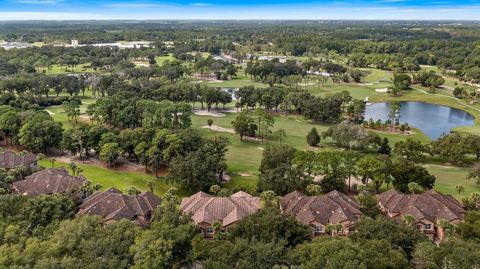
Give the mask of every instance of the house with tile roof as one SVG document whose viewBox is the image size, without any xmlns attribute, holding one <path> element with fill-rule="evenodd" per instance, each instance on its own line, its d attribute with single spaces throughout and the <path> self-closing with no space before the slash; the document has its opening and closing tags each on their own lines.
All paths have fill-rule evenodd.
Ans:
<svg viewBox="0 0 480 269">
<path fill-rule="evenodd" d="M 23 180 L 13 182 L 10 186 L 14 193 L 33 196 L 55 194 L 57 193 L 67 195 L 79 195 L 81 187 L 87 182 L 86 178 L 82 176 L 71 176 L 65 168 L 52 168 L 39 171 L 28 176 Z"/>
<path fill-rule="evenodd" d="M 235 225 L 235 223 L 249 215 L 253 214 L 259 211 L 260 207 L 260 201 L 258 197 L 254 197 L 247 193 L 243 192 L 238 192 L 228 197 L 215 197 L 203 192 L 199 192 L 191 196 L 182 199 L 180 209 L 182 213 L 191 215 L 192 220 L 202 231 L 205 237 L 210 238 L 214 236 L 213 224 L 219 221 L 222 225 L 222 229 L 226 230 Z"/>
<path fill-rule="evenodd" d="M 28 169 L 32 169 L 36 167 L 37 165 L 37 156 L 31 153 L 24 153 L 26 154 L 20 153 L 18 154 L 12 151 L 8 150 L 1 152 L 0 153 L 0 168 L 7 169 L 13 169 L 19 166 L 22 166 Z"/>
<path fill-rule="evenodd" d="M 432 240 L 442 240 L 444 237 L 444 230 L 438 225 L 441 220 L 447 221 L 452 224 L 457 224 L 463 221 L 464 216 L 466 212 L 462 204 L 450 195 L 445 195 L 433 190 L 429 190 L 420 194 L 403 194 L 393 189 L 377 195 L 379 205 L 388 217 L 399 220 L 403 220 L 408 215 L 413 217 L 418 228 Z"/>
<path fill-rule="evenodd" d="M 138 195 L 127 195 L 115 188 L 107 189 L 109 190 L 97 192 L 86 198 L 80 206 L 77 215 L 97 215 L 102 217 L 107 225 L 122 219 L 127 219 L 135 222 L 143 227 L 147 227 L 150 225 L 154 211 L 161 204 L 161 199 L 157 196 L 150 192 L 145 192 Z"/>
<path fill-rule="evenodd" d="M 312 228 L 312 236 L 325 235 L 330 227 L 335 227 L 333 233 L 347 236 L 350 232 L 354 231 L 354 225 L 362 214 L 356 201 L 344 194 L 338 191 L 333 191 L 321 196 L 307 196 L 297 191 L 295 191 L 284 196 L 280 202 L 281 211 L 285 214 L 289 214 L 293 216 L 300 222 Z"/>
</svg>

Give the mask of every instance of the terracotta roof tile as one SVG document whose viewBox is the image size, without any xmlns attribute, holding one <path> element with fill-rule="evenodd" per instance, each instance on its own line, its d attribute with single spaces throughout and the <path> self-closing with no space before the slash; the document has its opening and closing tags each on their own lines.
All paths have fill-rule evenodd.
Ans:
<svg viewBox="0 0 480 269">
<path fill-rule="evenodd" d="M 340 192 L 336 191 L 333 191 L 322 196 L 306 196 L 299 192 L 292 192 L 283 197 L 280 203 L 281 205 L 282 212 L 295 216 L 299 221 L 307 225 L 314 221 L 326 225 L 330 223 L 340 223 L 345 221 L 354 222 L 358 219 L 361 214 L 357 202 Z"/>
<path fill-rule="evenodd" d="M 224 227 L 226 227 L 249 215 L 258 211 L 260 207 L 260 202 L 258 197 L 253 197 L 245 192 L 238 192 L 228 197 L 213 197 L 203 192 L 199 192 L 189 197 L 183 198 L 180 207 L 183 214 L 190 214 L 195 224 L 206 223 L 211 225 L 216 221 L 221 221 Z"/>
<path fill-rule="evenodd" d="M 384 210 L 391 214 L 399 214 L 403 216 L 408 215 L 412 215 L 417 221 L 426 220 L 431 222 L 435 222 L 441 219 L 452 221 L 458 219 L 463 219 L 465 212 L 466 212 L 461 203 L 451 196 L 442 194 L 436 191 L 432 190 L 427 191 L 421 194 L 403 194 L 394 190 L 390 190 L 381 194 L 377 195 L 379 203 Z"/>
<path fill-rule="evenodd" d="M 24 178 L 24 180 L 16 181 L 9 186 L 18 194 L 35 196 L 43 194 L 55 194 L 53 193 L 69 194 L 81 188 L 85 184 L 86 180 L 83 176 L 73 176 L 69 175 L 67 170 L 63 168 L 53 168 L 40 171 Z"/>
<path fill-rule="evenodd" d="M 18 166 L 23 166 L 27 168 L 28 168 L 35 162 L 37 157 L 34 154 L 30 153 L 24 154 L 26 155 L 21 154 L 17 154 L 14 152 L 9 150 L 5 150 L 7 151 L 0 152 L 0 168 L 8 169 L 12 169 L 17 167 Z"/>
<path fill-rule="evenodd" d="M 91 214 L 98 215 L 104 218 L 106 222 L 119 220 L 124 218 L 137 221 L 141 224 L 149 223 L 150 219 L 155 209 L 161 202 L 160 198 L 150 192 L 146 192 L 139 195 L 129 195 L 123 194 L 118 190 L 114 188 L 109 189 L 109 190 L 101 192 L 97 192 L 85 199 L 83 203 L 79 207 L 79 211 L 77 215 Z"/>
</svg>

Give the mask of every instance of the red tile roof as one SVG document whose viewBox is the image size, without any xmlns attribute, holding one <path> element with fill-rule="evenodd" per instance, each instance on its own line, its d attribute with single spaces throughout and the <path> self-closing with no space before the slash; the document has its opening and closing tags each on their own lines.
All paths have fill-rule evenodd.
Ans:
<svg viewBox="0 0 480 269">
<path fill-rule="evenodd" d="M 150 192 L 146 192 L 139 195 L 130 195 L 122 194 L 118 189 L 113 188 L 102 192 L 97 192 L 88 197 L 84 201 L 79 207 L 79 211 L 77 215 L 91 214 L 98 215 L 104 218 L 106 222 L 117 221 L 124 218 L 136 221 L 143 226 L 148 226 L 155 209 L 161 202 L 160 198 Z"/>
<path fill-rule="evenodd" d="M 43 194 L 53 194 L 57 193 L 66 194 L 71 194 L 78 190 L 86 183 L 86 179 L 82 176 L 73 176 L 69 175 L 67 170 L 63 168 L 53 168 L 49 169 L 45 169 L 28 176 L 23 180 L 17 181 L 10 185 L 14 192 L 19 194 L 36 196 Z"/>
<path fill-rule="evenodd" d="M 256 212 L 260 209 L 259 197 L 254 197 L 244 192 L 238 192 L 228 197 L 214 197 L 203 192 L 199 192 L 189 197 L 182 199 L 180 208 L 182 213 L 191 215 L 195 224 L 199 224 L 203 223 L 211 225 L 216 221 L 221 221 L 224 228 L 242 219 L 247 216 Z"/>
<path fill-rule="evenodd" d="M 356 201 L 342 193 L 337 191 L 333 191 L 321 196 L 308 196 L 296 191 L 286 195 L 281 199 L 280 204 L 282 212 L 295 216 L 299 221 L 307 225 L 314 221 L 323 225 L 339 223 L 347 221 L 354 223 L 356 222 L 361 214 L 359 207 Z"/>
<path fill-rule="evenodd" d="M 8 150 L 7 150 L 3 152 L 0 152 L 0 168 L 8 169 L 12 169 L 17 167 L 18 166 L 23 166 L 27 168 L 29 168 L 36 160 L 37 156 L 31 153 L 23 154 L 16 154 L 15 152 Z"/>
<path fill-rule="evenodd" d="M 380 206 L 391 215 L 412 215 L 417 221 L 426 220 L 434 223 L 440 219 L 451 221 L 463 219 L 465 212 L 463 205 L 450 195 L 444 195 L 434 190 L 429 190 L 420 194 L 404 194 L 392 189 L 381 194 L 377 195 Z"/>
</svg>

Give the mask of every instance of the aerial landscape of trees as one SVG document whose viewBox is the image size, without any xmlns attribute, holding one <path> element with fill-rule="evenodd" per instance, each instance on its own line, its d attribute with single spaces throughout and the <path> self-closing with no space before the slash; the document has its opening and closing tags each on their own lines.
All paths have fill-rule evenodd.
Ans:
<svg viewBox="0 0 480 269">
<path fill-rule="evenodd" d="M 11 22 L 7 27 L 0 23 L 0 40 L 36 44 L 24 48 L 0 49 L 0 151 L 13 150 L 23 157 L 30 152 L 37 154 L 35 170 L 22 167 L 0 169 L 0 268 L 398 268 L 478 268 L 480 264 L 480 136 L 478 131 L 480 64 L 480 27 L 476 24 L 455 25 L 436 22 L 409 23 L 341 22 L 336 23 L 274 22 L 257 23 L 251 22 L 140 22 L 136 24 L 109 22 L 86 22 L 64 25 L 52 21 L 34 25 Z M 388 190 L 408 197 L 437 191 L 459 201 L 460 208 L 465 208 L 464 217 L 454 223 L 439 219 L 433 225 L 442 229 L 443 240 L 431 241 L 413 216 L 391 218 L 377 197 Z M 331 192 L 343 195 L 359 206 L 359 216 L 348 237 L 341 233 L 342 225 L 334 221 L 324 227 L 322 236 L 312 237 L 312 227 L 283 211 L 281 199 L 293 192 L 322 198 Z M 149 225 L 141 227 L 126 219 L 105 223 L 101 217 L 77 215 L 79 203 L 90 194 L 116 187 L 130 196 L 149 191 L 161 197 L 161 204 L 155 209 Z M 181 199 L 194 194 L 205 199 L 221 198 L 224 204 L 233 203 L 232 196 L 254 196 L 260 209 L 254 212 L 234 211 L 238 222 L 225 229 L 217 219 L 211 227 L 213 236 L 206 241 L 193 217 L 180 211 Z M 424 102 L 456 108 L 472 115 L 472 126 L 456 127 L 436 137 L 425 134 L 420 126 L 409 125 L 400 115 L 404 101 Z M 86 176 L 88 181 L 78 195 L 16 195 L 11 184 L 49 166 L 65 167 L 75 176 Z M 383 120 L 366 117 L 370 104 L 389 101 L 389 112 Z M 134 42 L 147 39 L 149 45 L 126 48 L 98 44 L 114 42 Z M 70 45 L 72 39 L 79 41 L 83 46 Z"/>
</svg>

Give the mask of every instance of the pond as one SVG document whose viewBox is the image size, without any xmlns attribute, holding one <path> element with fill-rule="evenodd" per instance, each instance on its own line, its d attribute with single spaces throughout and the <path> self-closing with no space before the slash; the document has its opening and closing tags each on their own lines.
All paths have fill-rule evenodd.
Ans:
<svg viewBox="0 0 480 269">
<path fill-rule="evenodd" d="M 449 107 L 422 102 L 398 102 L 400 105 L 400 123 L 406 123 L 423 131 L 426 135 L 432 139 L 436 139 L 444 133 L 448 133 L 454 128 L 460 126 L 470 126 L 474 125 L 474 117 L 470 114 L 461 110 Z M 368 119 L 387 121 L 390 108 L 390 103 L 386 102 L 381 103 L 375 103 L 367 106 L 365 114 L 365 120 L 370 120 Z"/>
<path fill-rule="evenodd" d="M 225 92 L 229 93 L 231 96 L 233 101 L 236 101 L 237 100 L 235 95 L 236 91 L 238 91 L 239 88 L 225 87 L 221 87 L 218 89 L 220 89 Z"/>
</svg>

